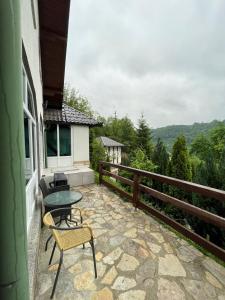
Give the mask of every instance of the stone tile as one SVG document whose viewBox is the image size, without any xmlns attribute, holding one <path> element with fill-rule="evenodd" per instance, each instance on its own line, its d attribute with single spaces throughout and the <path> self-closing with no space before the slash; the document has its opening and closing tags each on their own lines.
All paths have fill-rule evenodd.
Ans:
<svg viewBox="0 0 225 300">
<path fill-rule="evenodd" d="M 99 251 L 96 255 L 96 259 L 97 261 L 101 261 L 102 257 L 103 257 L 103 253 Z"/>
<path fill-rule="evenodd" d="M 78 275 L 74 278 L 74 286 L 77 291 L 89 290 L 90 291 L 96 290 L 96 286 L 94 282 L 94 277 L 92 272 L 88 271 Z"/>
<path fill-rule="evenodd" d="M 165 250 L 168 254 L 173 254 L 173 250 L 170 244 L 171 243 L 164 243 L 163 246 Z"/>
<path fill-rule="evenodd" d="M 186 300 L 185 295 L 183 291 L 175 281 L 170 281 L 164 278 L 160 278 L 158 281 L 158 290 L 157 294 L 158 300 Z"/>
<path fill-rule="evenodd" d="M 97 237 L 95 243 L 98 278 L 94 279 L 94 271 L 91 248 L 88 244 L 84 250 L 80 246 L 65 252 L 64 260 L 55 294 L 55 300 L 94 300 L 99 299 L 130 300 L 143 299 L 148 300 L 167 299 L 171 300 L 184 299 L 191 300 L 195 299 L 202 300 L 225 300 L 225 269 L 211 259 L 206 257 L 186 241 L 181 239 L 173 232 L 159 223 L 152 217 L 139 210 L 135 211 L 131 203 L 126 202 L 103 186 L 91 185 L 87 187 L 82 187 L 83 199 L 79 204 L 83 212 L 84 220 L 90 223 Z M 44 300 L 49 298 L 55 277 L 57 264 L 52 266 L 48 270 L 48 264 L 52 243 L 46 253 L 42 250 L 49 233 L 44 227 L 41 234 L 39 262 L 38 266 L 36 300 Z M 59 251 L 56 251 L 52 264 L 58 263 Z"/>
<path fill-rule="evenodd" d="M 177 255 L 181 260 L 187 262 L 191 262 L 195 260 L 198 256 L 196 256 L 196 255 L 190 248 L 185 246 L 182 246 L 176 249 Z"/>
<path fill-rule="evenodd" d="M 91 300 L 111 300 L 115 299 L 113 297 L 113 295 L 110 289 L 106 287 L 104 288 L 99 291 L 98 291 L 95 293 L 94 294 L 91 298 Z"/>
<path fill-rule="evenodd" d="M 225 269 L 224 267 L 220 265 L 216 262 L 209 258 L 205 258 L 202 263 L 202 264 L 208 271 L 212 273 L 214 277 L 216 277 L 223 285 L 225 281 Z"/>
<path fill-rule="evenodd" d="M 82 268 L 80 263 L 78 263 L 74 265 L 69 268 L 69 272 L 73 274 L 76 274 L 82 272 Z"/>
<path fill-rule="evenodd" d="M 135 228 L 133 228 L 124 233 L 124 236 L 131 238 L 136 238 L 137 236 L 137 229 Z"/>
<path fill-rule="evenodd" d="M 219 281 L 210 273 L 207 271 L 205 273 L 207 281 L 212 285 L 217 288 L 221 289 L 223 288 Z"/>
<path fill-rule="evenodd" d="M 152 254 L 147 251 L 147 250 L 142 247 L 139 247 L 138 250 L 138 257 L 146 258 L 150 256 L 152 257 Z"/>
<path fill-rule="evenodd" d="M 58 264 L 51 265 L 48 267 L 48 271 L 53 272 L 57 271 L 59 264 L 57 263 Z"/>
<path fill-rule="evenodd" d="M 184 287 L 189 294 L 196 300 L 206 300 L 214 299 L 216 296 L 216 292 L 214 287 L 208 283 L 206 282 L 196 280 L 182 279 L 182 284 L 183 282 Z"/>
<path fill-rule="evenodd" d="M 118 246 L 124 242 L 125 238 L 126 237 L 119 235 L 117 235 L 115 236 L 111 238 L 110 238 L 109 242 L 112 247 L 114 247 Z"/>
<path fill-rule="evenodd" d="M 133 239 L 133 241 L 137 243 L 142 246 L 142 247 L 147 248 L 146 242 L 143 240 L 137 239 Z"/>
<path fill-rule="evenodd" d="M 98 278 L 103 277 L 103 276 L 105 273 L 106 269 L 106 265 L 101 262 L 97 262 L 97 270 Z M 93 268 L 93 273 L 94 271 L 94 266 Z"/>
<path fill-rule="evenodd" d="M 102 281 L 101 282 L 102 284 L 106 284 L 108 285 L 112 284 L 114 280 L 118 274 L 117 270 L 116 269 L 114 265 L 105 275 Z"/>
<path fill-rule="evenodd" d="M 38 294 L 41 295 L 42 295 L 50 289 L 52 289 L 53 285 L 51 278 L 48 274 L 41 274 L 38 279 Z"/>
<path fill-rule="evenodd" d="M 138 274 L 142 277 L 144 277 L 144 279 L 149 278 L 154 278 L 156 273 L 156 262 L 151 259 L 147 259 L 138 269 Z"/>
<path fill-rule="evenodd" d="M 117 268 L 121 270 L 122 271 L 134 271 L 139 265 L 139 264 L 138 260 L 134 257 L 125 253 L 124 253 L 118 265 L 117 264 Z"/>
<path fill-rule="evenodd" d="M 160 252 L 161 250 L 161 246 L 151 242 L 147 242 L 148 245 L 152 252 L 156 254 Z"/>
<path fill-rule="evenodd" d="M 186 272 L 184 268 L 176 256 L 171 254 L 166 254 L 165 257 L 159 257 L 159 267 L 158 274 L 161 275 L 167 275 L 177 277 L 184 277 L 186 276 Z"/>
<path fill-rule="evenodd" d="M 123 276 L 119 276 L 115 281 L 112 287 L 112 289 L 123 291 L 128 290 L 136 286 L 136 281 L 132 278 L 125 277 Z"/>
<path fill-rule="evenodd" d="M 116 260 L 119 259 L 119 258 L 123 251 L 122 250 L 120 247 L 118 247 L 109 254 L 103 258 L 103 262 L 110 265 L 113 265 Z"/>
<path fill-rule="evenodd" d="M 154 237 L 159 243 L 163 243 L 164 242 L 164 238 L 162 234 L 158 232 L 151 232 L 150 235 Z"/>
<path fill-rule="evenodd" d="M 142 290 L 130 290 L 132 291 L 128 291 L 124 293 L 121 293 L 118 298 L 118 300 L 145 300 L 146 294 L 146 292 Z"/>
<path fill-rule="evenodd" d="M 105 229 L 94 229 L 93 232 L 94 238 L 97 238 L 101 235 L 107 232 L 107 230 Z"/>
</svg>

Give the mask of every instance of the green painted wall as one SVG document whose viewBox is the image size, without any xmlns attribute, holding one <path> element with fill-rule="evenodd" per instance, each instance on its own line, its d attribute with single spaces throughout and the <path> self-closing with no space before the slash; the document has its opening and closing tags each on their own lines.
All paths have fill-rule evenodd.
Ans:
<svg viewBox="0 0 225 300">
<path fill-rule="evenodd" d="M 28 291 L 27 249 L 26 230 L 26 212 L 24 170 L 24 149 L 23 116 L 22 85 L 22 46 L 20 16 L 20 0 L 1 0 L 0 3 L 0 286 L 0 298 L 6 300 L 10 299 L 29 300 Z"/>
</svg>

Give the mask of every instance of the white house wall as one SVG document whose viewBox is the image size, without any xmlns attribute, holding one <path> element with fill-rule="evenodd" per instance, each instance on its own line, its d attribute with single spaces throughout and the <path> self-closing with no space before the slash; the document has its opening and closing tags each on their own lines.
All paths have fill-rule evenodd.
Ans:
<svg viewBox="0 0 225 300">
<path fill-rule="evenodd" d="M 107 147 L 107 152 L 109 156 L 110 160 L 110 162 L 117 164 L 117 163 L 120 164 L 121 164 L 121 147 Z"/>
<path fill-rule="evenodd" d="M 83 164 L 89 164 L 89 127 L 87 126 L 78 126 L 74 125 L 72 126 L 73 140 L 73 153 L 72 151 L 73 159 L 73 164 L 78 164 L 76 165 Z"/>
<path fill-rule="evenodd" d="M 39 163 L 40 173 L 42 173 L 43 163 L 43 149 L 42 136 L 40 128 L 40 115 L 43 119 L 43 110 L 42 106 L 43 100 L 42 88 L 41 69 L 40 53 L 39 36 L 39 27 L 38 4 L 38 0 L 21 0 L 21 21 L 22 39 L 26 54 L 27 58 L 32 79 L 32 83 L 35 91 L 36 103 L 35 103 L 37 111 L 36 127 L 39 140 L 39 145 L 36 146 L 39 148 Z M 27 216 L 27 226 L 28 232 L 32 218 L 34 210 L 35 205 L 35 201 L 38 191 L 38 171 L 36 170 L 33 175 L 26 187 L 26 194 Z M 36 27 L 35 29 L 34 22 L 32 12 L 32 1 L 34 5 L 34 11 Z M 38 161 L 35 162 L 38 164 Z"/>
</svg>

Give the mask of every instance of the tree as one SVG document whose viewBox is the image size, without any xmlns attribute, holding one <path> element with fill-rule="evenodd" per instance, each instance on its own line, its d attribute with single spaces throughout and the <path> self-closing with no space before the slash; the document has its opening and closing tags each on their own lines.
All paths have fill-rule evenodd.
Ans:
<svg viewBox="0 0 225 300">
<path fill-rule="evenodd" d="M 99 165 L 99 161 L 103 161 L 107 160 L 107 157 L 105 149 L 102 145 L 101 142 L 96 139 L 95 139 L 92 144 L 92 152 L 91 163 L 91 167 L 96 171 L 98 171 Z"/>
<path fill-rule="evenodd" d="M 141 149 L 137 149 L 134 154 L 134 156 L 131 162 L 131 167 L 147 171 L 154 171 L 156 167 L 152 161 L 148 158 L 145 152 Z"/>
<path fill-rule="evenodd" d="M 86 97 L 81 96 L 78 90 L 74 88 L 71 88 L 67 83 L 64 88 L 64 101 L 68 106 L 72 107 L 77 110 L 84 113 L 86 115 L 92 117 L 94 116 L 94 112 L 89 102 Z"/>
<path fill-rule="evenodd" d="M 164 144 L 160 138 L 159 138 L 153 152 L 152 159 L 153 163 L 156 165 L 155 172 L 156 172 L 163 175 L 167 175 L 168 173 L 169 159 L 169 155 Z M 162 192 L 167 190 L 165 185 L 164 184 L 156 180 L 154 180 L 153 183 L 153 188 Z"/>
<path fill-rule="evenodd" d="M 159 138 L 153 152 L 152 159 L 153 163 L 157 166 L 156 168 L 156 172 L 163 175 L 167 175 L 168 169 L 169 159 L 169 155 L 164 144 L 160 138 Z"/>
<path fill-rule="evenodd" d="M 210 131 L 210 138 L 212 145 L 212 149 L 214 153 L 215 157 L 215 158 L 219 160 L 225 148 L 225 125 L 222 121 L 221 123 Z"/>
<path fill-rule="evenodd" d="M 151 132 L 151 130 L 148 125 L 142 114 L 141 117 L 138 122 L 137 135 L 137 147 L 143 150 L 149 159 L 151 157 L 153 148 Z"/>
<path fill-rule="evenodd" d="M 200 135 L 198 135 L 192 143 L 190 152 L 191 154 L 195 154 L 197 156 L 202 160 L 204 160 L 207 156 L 210 150 L 211 146 L 210 140 L 204 135 L 202 134 Z"/>
<path fill-rule="evenodd" d="M 170 163 L 170 167 L 171 177 L 173 177 L 184 180 L 191 181 L 191 169 L 188 150 L 187 149 L 185 137 L 182 135 L 178 137 L 173 146 L 172 153 L 172 155 Z M 183 220 L 186 218 L 186 214 L 181 211 L 181 210 L 170 205 L 166 205 L 165 210 L 168 214 L 173 216 L 176 220 Z M 171 186 L 169 190 L 171 195 L 179 199 L 184 200 L 190 199 L 190 194 L 189 194 L 185 191 L 180 189 L 173 186 Z"/>
<path fill-rule="evenodd" d="M 171 163 L 171 176 L 180 179 L 191 181 L 192 177 L 191 170 L 189 155 L 187 148 L 186 143 L 185 137 L 182 135 L 178 137 L 173 146 L 172 152 Z"/>
</svg>

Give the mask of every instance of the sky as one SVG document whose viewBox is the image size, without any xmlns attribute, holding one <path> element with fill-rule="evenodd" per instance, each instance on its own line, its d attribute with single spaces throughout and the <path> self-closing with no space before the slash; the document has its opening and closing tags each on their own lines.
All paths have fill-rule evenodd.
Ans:
<svg viewBox="0 0 225 300">
<path fill-rule="evenodd" d="M 71 87 L 78 89 L 81 95 L 86 97 L 95 111 L 106 117 L 111 116 L 116 112 L 118 117 L 128 116 L 136 124 L 142 113 L 151 127 L 155 128 L 173 124 L 191 124 L 195 122 L 207 122 L 216 119 L 221 120 L 225 119 L 225 0 L 71 0 L 70 17 L 67 53 L 65 82 L 69 83 Z"/>
</svg>

